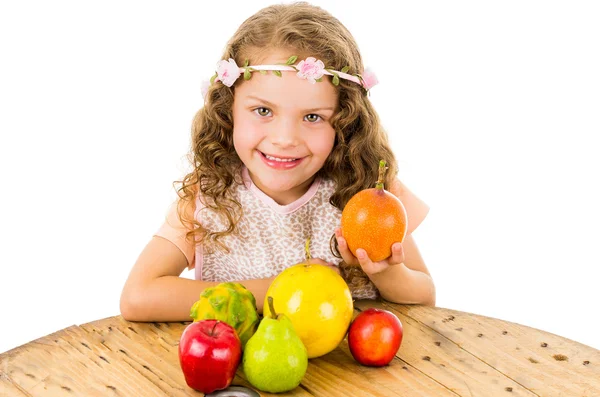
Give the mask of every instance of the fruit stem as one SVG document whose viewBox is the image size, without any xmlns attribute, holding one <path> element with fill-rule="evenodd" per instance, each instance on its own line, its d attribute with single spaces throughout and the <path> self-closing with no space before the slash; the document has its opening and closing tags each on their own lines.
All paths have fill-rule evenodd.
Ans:
<svg viewBox="0 0 600 397">
<path fill-rule="evenodd" d="M 211 331 L 210 335 L 213 336 L 215 331 L 216 326 L 217 326 L 220 321 L 218 320 L 217 320 L 214 325 Z"/>
<path fill-rule="evenodd" d="M 310 248 L 309 250 L 310 242 L 310 238 L 307 238 L 305 245 L 305 249 L 307 261 L 310 261 L 311 259 Z"/>
<path fill-rule="evenodd" d="M 385 173 L 388 168 L 389 167 L 386 167 L 387 164 L 385 160 L 380 160 L 379 165 L 379 171 L 378 180 L 376 184 L 376 188 L 382 190 L 384 187 L 384 181 Z"/>
<path fill-rule="evenodd" d="M 277 319 L 277 316 L 275 310 L 273 301 L 273 297 L 272 296 L 268 296 L 268 298 L 267 298 L 270 311 L 273 319 Z"/>
</svg>

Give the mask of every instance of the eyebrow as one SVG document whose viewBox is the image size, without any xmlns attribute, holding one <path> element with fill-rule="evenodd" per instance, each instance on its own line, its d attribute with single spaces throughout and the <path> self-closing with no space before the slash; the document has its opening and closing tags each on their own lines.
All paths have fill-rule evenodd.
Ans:
<svg viewBox="0 0 600 397">
<path fill-rule="evenodd" d="M 255 96 L 249 95 L 245 98 L 255 100 L 263 103 L 270 107 L 275 108 L 277 107 L 277 105 L 262 98 Z M 335 107 L 325 106 L 323 107 L 318 107 L 307 109 L 305 109 L 302 111 L 311 112 L 326 110 L 335 111 Z"/>
</svg>

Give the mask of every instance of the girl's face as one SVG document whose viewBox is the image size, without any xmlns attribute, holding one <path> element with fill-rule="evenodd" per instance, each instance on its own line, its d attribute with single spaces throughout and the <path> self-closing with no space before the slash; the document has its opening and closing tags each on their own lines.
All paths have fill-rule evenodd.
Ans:
<svg viewBox="0 0 600 397">
<path fill-rule="evenodd" d="M 233 135 L 235 150 L 249 171 L 251 179 L 257 187 L 281 205 L 289 204 L 299 198 L 308 190 L 316 174 L 324 164 L 333 147 L 335 136 L 334 130 L 329 122 L 337 108 L 338 98 L 336 89 L 325 75 L 323 81 L 312 84 L 307 80 L 301 79 L 292 71 L 283 71 L 281 78 L 269 72 L 265 75 L 254 71 L 250 80 L 244 81 L 235 88 L 233 111 L 234 128 Z M 266 59 L 260 64 L 272 64 L 285 63 L 290 54 L 274 54 Z"/>
</svg>

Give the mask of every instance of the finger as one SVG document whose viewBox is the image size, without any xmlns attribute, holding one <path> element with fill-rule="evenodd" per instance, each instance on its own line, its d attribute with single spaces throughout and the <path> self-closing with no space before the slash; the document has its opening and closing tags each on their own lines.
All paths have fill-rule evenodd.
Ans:
<svg viewBox="0 0 600 397">
<path fill-rule="evenodd" d="M 403 248 L 402 244 L 397 242 L 392 245 L 392 254 L 390 259 L 389 262 L 391 265 L 400 264 L 404 262 L 405 261 L 405 257 Z"/>
<path fill-rule="evenodd" d="M 342 236 L 341 229 L 337 228 L 335 231 L 336 239 L 338 243 L 338 249 L 345 263 L 349 265 L 358 265 L 359 263 L 358 259 L 356 258 L 350 250 L 344 237 Z"/>
<path fill-rule="evenodd" d="M 377 262 L 373 262 L 368 256 L 367 252 L 363 248 L 359 248 L 355 251 L 357 251 L 357 258 L 361 267 L 366 274 L 375 274 L 380 272 L 386 269 L 389 265 L 385 261 Z"/>
</svg>

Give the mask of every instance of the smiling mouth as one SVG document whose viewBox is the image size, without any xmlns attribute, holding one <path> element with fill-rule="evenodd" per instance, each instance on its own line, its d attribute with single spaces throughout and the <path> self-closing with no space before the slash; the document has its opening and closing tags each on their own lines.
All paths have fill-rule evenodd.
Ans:
<svg viewBox="0 0 600 397">
<path fill-rule="evenodd" d="M 259 152 L 267 159 L 272 161 L 283 162 L 281 163 L 288 162 L 292 162 L 300 159 L 300 158 L 280 157 L 278 157 L 266 154 L 262 152 Z"/>
</svg>

